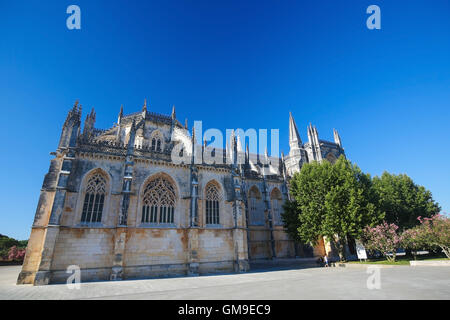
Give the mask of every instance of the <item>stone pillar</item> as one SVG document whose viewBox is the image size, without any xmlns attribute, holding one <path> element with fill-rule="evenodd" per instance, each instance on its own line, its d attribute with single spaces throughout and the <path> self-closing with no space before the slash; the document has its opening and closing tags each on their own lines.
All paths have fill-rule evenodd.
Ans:
<svg viewBox="0 0 450 320">
<path fill-rule="evenodd" d="M 195 228 L 191 227 L 188 231 L 188 270 L 187 272 L 189 276 L 198 276 L 199 274 L 199 262 L 198 253 L 199 245 L 198 232 L 198 228 Z"/>
<path fill-rule="evenodd" d="M 195 131 L 193 131 L 192 148 L 192 158 L 190 168 L 190 194 L 189 198 L 190 202 L 189 218 L 188 241 L 188 267 L 187 274 L 190 276 L 195 276 L 199 275 L 199 264 L 198 251 L 199 247 L 198 232 L 199 221 L 198 214 L 198 169 L 194 162 L 195 140 Z"/>
<path fill-rule="evenodd" d="M 244 272 L 249 270 L 247 235 L 246 232 L 246 217 L 244 216 L 245 210 L 245 205 L 242 194 L 241 190 L 241 186 L 242 182 L 241 178 L 233 166 L 232 173 L 232 178 L 234 189 L 233 217 L 234 219 L 234 228 L 232 232 L 233 238 L 235 256 L 234 269 L 235 272 Z"/>
<path fill-rule="evenodd" d="M 68 179 L 72 169 L 73 154 L 70 150 L 68 154 L 63 156 L 62 165 L 59 175 L 51 213 L 45 236 L 45 240 L 41 256 L 41 261 L 34 281 L 34 285 L 47 285 L 50 281 L 50 277 L 51 265 L 53 257 L 54 248 L 59 234 L 60 222 L 61 216 L 64 208 L 67 190 L 66 190 Z"/>
<path fill-rule="evenodd" d="M 122 280 L 123 274 L 123 257 L 125 249 L 126 235 L 127 229 L 123 227 L 116 228 L 114 239 L 114 257 L 111 275 L 110 276 L 110 280 Z"/>
<path fill-rule="evenodd" d="M 63 211 L 65 202 L 67 182 L 72 169 L 73 153 L 69 150 L 65 150 L 54 154 L 56 158 L 52 160 L 49 171 L 45 178 L 33 225 L 29 243 L 27 247 L 27 252 L 21 272 L 18 277 L 17 284 L 24 284 L 45 285 L 50 282 L 50 276 L 51 266 L 55 244 L 59 234 L 59 227 L 61 215 Z"/>
<path fill-rule="evenodd" d="M 268 192 L 265 177 L 265 173 L 263 176 L 263 195 L 265 207 L 265 217 L 267 217 L 266 225 L 267 225 L 269 229 L 270 239 L 270 245 L 271 257 L 272 259 L 276 258 L 275 240 L 274 235 L 273 227 L 273 223 L 271 211 L 270 198 L 268 194 Z"/>
<path fill-rule="evenodd" d="M 38 270 L 35 275 L 33 283 L 36 286 L 49 284 L 50 280 L 51 272 L 51 264 L 53 256 L 54 249 L 59 232 L 59 225 L 49 225 L 45 231 L 44 242 L 42 247 L 41 258 L 39 265 Z"/>
<path fill-rule="evenodd" d="M 61 158 L 55 158 L 51 160 L 49 170 L 45 176 L 39 199 L 31 232 L 27 247 L 25 258 L 22 266 L 22 270 L 18 277 L 17 284 L 30 284 L 34 283 L 35 276 L 40 264 L 42 251 L 47 231 L 46 228 L 49 220 L 55 194 L 59 171 L 62 163 Z"/>
<path fill-rule="evenodd" d="M 249 270 L 249 266 L 248 247 L 246 226 L 245 219 L 243 214 L 244 210 L 244 203 L 241 201 L 236 201 L 235 205 L 235 209 L 236 225 L 232 232 L 235 254 L 234 272 L 245 272 Z"/>
<path fill-rule="evenodd" d="M 122 197 L 119 218 L 117 227 L 114 238 L 114 257 L 113 264 L 110 276 L 110 280 L 122 280 L 123 276 L 123 257 L 125 248 L 128 220 L 128 211 L 130 202 L 131 188 L 133 177 L 133 168 L 134 164 L 133 157 L 133 153 L 134 133 L 132 136 L 133 140 L 129 144 L 125 161 L 125 166 L 122 187 Z"/>
</svg>

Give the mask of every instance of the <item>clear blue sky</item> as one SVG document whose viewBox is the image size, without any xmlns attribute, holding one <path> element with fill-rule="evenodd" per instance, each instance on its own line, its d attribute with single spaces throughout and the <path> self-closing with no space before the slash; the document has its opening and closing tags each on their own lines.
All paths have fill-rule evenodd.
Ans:
<svg viewBox="0 0 450 320">
<path fill-rule="evenodd" d="M 120 106 L 124 103 L 125 113 L 139 111 L 145 98 L 149 99 L 151 111 L 170 114 L 170 106 L 175 103 L 181 123 L 187 117 L 191 126 L 194 120 L 203 120 L 204 127 L 225 128 L 280 128 L 281 150 L 288 152 L 288 112 L 293 111 L 303 141 L 307 140 L 306 127 L 310 121 L 317 126 L 320 138 L 332 140 L 332 128 L 338 128 L 348 157 L 367 172 L 377 176 L 384 171 L 407 174 L 430 190 L 445 212 L 450 211 L 449 187 L 450 179 L 450 0 L 399 1 L 364 0 L 342 1 L 265 1 L 193 1 L 98 1 L 72 0 L 44 1 L 0 0 L 0 97 L 2 154 L 0 160 L 2 179 L 0 186 L 0 233 L 21 239 L 28 238 L 44 175 L 48 169 L 51 151 L 56 149 L 63 121 L 75 100 L 79 99 L 86 112 L 94 105 L 97 112 L 97 128 L 108 128 L 116 121 Z M 373 3 L 381 8 L 381 30 L 367 30 L 365 9 Z M 82 18 L 81 30 L 68 30 L 66 8 L 72 4 L 80 5 Z"/>
</svg>

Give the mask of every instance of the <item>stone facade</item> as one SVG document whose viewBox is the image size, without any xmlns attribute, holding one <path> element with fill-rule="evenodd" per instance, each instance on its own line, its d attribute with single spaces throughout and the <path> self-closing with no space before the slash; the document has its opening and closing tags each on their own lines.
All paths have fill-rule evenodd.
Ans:
<svg viewBox="0 0 450 320">
<path fill-rule="evenodd" d="M 194 275 L 222 272 L 243 272 L 249 270 L 249 262 L 261 259 L 316 256 L 325 253 L 323 241 L 315 248 L 296 243 L 288 237 L 281 220 L 282 202 L 288 198 L 288 180 L 304 163 L 326 159 L 334 161 L 343 151 L 339 135 L 334 131 L 335 142 L 319 140 L 316 127 L 308 126 L 309 141 L 303 145 L 292 115 L 290 115 L 290 151 L 288 156 L 263 164 L 259 156 L 241 150 L 239 139 L 233 135 L 226 150 L 216 150 L 225 161 L 228 156 L 232 161 L 221 164 L 196 163 L 192 160 L 174 164 L 172 156 L 178 146 L 183 145 L 180 155 L 189 156 L 207 147 L 196 145 L 195 130 L 190 134 L 186 124 L 182 125 L 176 118 L 174 107 L 170 116 L 148 112 L 146 102 L 140 112 L 124 116 L 122 107 L 117 122 L 110 130 L 95 129 L 95 110 L 88 114 L 81 133 L 81 107 L 76 103 L 64 123 L 59 144 L 44 179 L 23 267 L 18 279 L 18 284 L 31 283 L 37 285 L 66 282 L 68 265 L 80 266 L 82 281 L 127 279 L 179 275 Z M 241 154 L 245 160 L 241 164 L 236 160 Z"/>
</svg>

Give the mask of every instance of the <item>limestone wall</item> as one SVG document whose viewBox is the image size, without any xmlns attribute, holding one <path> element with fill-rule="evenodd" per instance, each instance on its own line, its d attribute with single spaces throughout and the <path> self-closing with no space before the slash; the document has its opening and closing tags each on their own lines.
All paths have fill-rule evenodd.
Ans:
<svg viewBox="0 0 450 320">
<path fill-rule="evenodd" d="M 27 280 L 21 283 L 33 283 L 36 272 L 43 272 L 41 283 L 45 284 L 48 277 L 50 282 L 64 282 L 70 274 L 65 273 L 68 266 L 75 265 L 82 269 L 82 281 L 99 280 L 109 280 L 113 267 L 120 265 L 122 278 L 126 279 L 188 274 L 192 264 L 197 264 L 199 273 L 229 272 L 247 269 L 248 259 L 248 249 L 252 259 L 271 258 L 271 232 L 267 225 L 253 226 L 247 231 L 244 206 L 239 208 L 239 219 L 236 230 L 234 219 L 234 193 L 229 172 L 225 169 L 206 167 L 200 169 L 198 177 L 198 228 L 189 228 L 190 203 L 190 170 L 188 166 L 170 164 L 155 160 L 145 159 L 134 160 L 133 177 L 129 199 L 127 228 L 118 226 L 123 197 L 122 190 L 123 185 L 124 159 L 118 156 L 100 157 L 85 154 L 74 159 L 71 173 L 67 179 L 67 186 L 64 190 L 64 199 L 57 204 L 62 210 L 57 224 L 52 227 L 51 237 L 47 236 L 48 224 L 53 205 L 55 192 L 50 189 L 42 192 L 36 215 L 35 226 L 31 234 L 29 248 L 21 276 Z M 162 226 L 157 224 L 141 223 L 143 191 L 148 180 L 157 175 L 164 176 L 173 184 L 176 195 L 174 223 Z M 107 178 L 105 202 L 100 223 L 81 223 L 81 218 L 86 185 L 89 175 L 100 170 Z M 220 199 L 220 216 L 218 225 L 206 225 L 205 213 L 205 188 L 208 183 L 214 183 L 219 187 Z M 281 226 L 275 226 L 273 232 L 277 257 L 288 257 L 292 255 L 291 244 Z M 267 182 L 268 195 L 275 188 L 280 188 L 280 183 Z M 249 183 L 256 185 L 262 193 L 263 183 L 256 180 Z M 123 242 L 118 248 L 119 233 L 125 233 Z M 268 211 L 264 211 L 266 224 Z"/>
</svg>

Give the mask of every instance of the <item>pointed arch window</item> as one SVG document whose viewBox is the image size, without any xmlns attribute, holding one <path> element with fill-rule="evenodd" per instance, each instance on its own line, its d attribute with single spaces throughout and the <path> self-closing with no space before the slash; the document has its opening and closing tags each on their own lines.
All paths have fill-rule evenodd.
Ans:
<svg viewBox="0 0 450 320">
<path fill-rule="evenodd" d="M 282 198 L 281 192 L 276 188 L 272 191 L 271 196 L 271 204 L 272 218 L 275 224 L 282 224 L 281 212 Z"/>
<path fill-rule="evenodd" d="M 220 204 L 220 196 L 218 187 L 214 184 L 213 183 L 209 183 L 206 188 L 205 202 L 206 214 L 206 224 L 219 224 L 220 222 L 220 216 L 219 212 Z"/>
<path fill-rule="evenodd" d="M 141 223 L 174 223 L 175 195 L 175 190 L 172 184 L 168 180 L 163 177 L 159 177 L 150 181 L 145 188 L 144 191 Z"/>
<path fill-rule="evenodd" d="M 87 181 L 85 196 L 83 206 L 81 221 L 83 223 L 88 223 L 101 222 L 106 193 L 106 178 L 100 173 L 96 173 Z"/>
<path fill-rule="evenodd" d="M 264 211 L 262 207 L 262 200 L 261 195 L 257 187 L 254 186 L 250 189 L 249 194 L 249 202 L 250 220 L 250 224 L 255 225 L 264 225 L 265 221 L 264 220 Z"/>
<path fill-rule="evenodd" d="M 156 150 L 157 152 L 161 152 L 161 140 L 159 139 L 157 139 Z"/>
<path fill-rule="evenodd" d="M 152 133 L 152 137 L 151 142 L 152 140 L 151 146 L 151 150 L 155 152 L 161 152 L 163 148 L 163 143 L 162 134 L 157 130 Z"/>
</svg>

